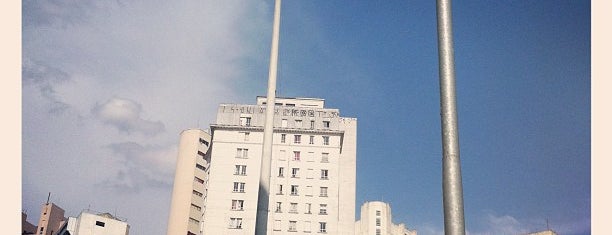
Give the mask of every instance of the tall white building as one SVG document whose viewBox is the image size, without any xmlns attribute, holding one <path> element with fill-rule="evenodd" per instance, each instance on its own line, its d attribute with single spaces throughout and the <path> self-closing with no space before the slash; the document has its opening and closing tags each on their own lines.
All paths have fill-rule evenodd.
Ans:
<svg viewBox="0 0 612 235">
<path fill-rule="evenodd" d="M 79 217 L 69 217 L 67 223 L 64 224 L 59 232 L 53 234 L 62 235 L 97 235 L 101 234 L 108 235 L 128 235 L 130 226 L 125 220 L 116 217 L 108 213 L 98 213 L 87 210 L 80 212 Z"/>
<path fill-rule="evenodd" d="M 361 207 L 361 216 L 360 220 L 355 222 L 355 235 L 417 235 L 416 230 L 409 230 L 403 223 L 397 224 L 393 224 L 390 205 L 386 203 L 378 201 L 364 203 Z"/>
<path fill-rule="evenodd" d="M 207 195 L 207 190 L 210 156 L 209 152 L 211 140 L 211 134 L 198 129 L 184 130 L 180 135 L 179 150 L 176 164 L 176 168 L 167 233 L 169 235 L 191 235 L 202 234 L 202 219 L 205 208 L 205 203 Z"/>
<path fill-rule="evenodd" d="M 189 195 L 193 202 L 202 202 L 201 209 L 175 204 L 175 197 L 180 197 L 185 195 L 177 195 L 177 184 L 193 187 L 193 179 L 175 177 L 172 207 L 167 235 L 198 234 L 254 234 L 257 215 L 257 203 L 258 193 L 269 193 L 268 234 L 337 234 L 341 235 L 354 234 L 356 174 L 356 135 L 357 119 L 340 117 L 338 109 L 324 108 L 324 99 L 306 98 L 277 98 L 275 106 L 272 162 L 271 167 L 270 192 L 258 192 L 263 138 L 263 126 L 265 119 L 266 97 L 257 97 L 257 105 L 221 104 L 218 109 L 216 123 L 211 125 L 212 139 L 209 154 L 199 158 L 193 148 L 184 148 L 183 141 L 195 142 L 195 138 L 180 138 L 179 159 L 207 159 L 205 187 L 202 197 Z M 201 230 L 173 230 L 172 226 L 176 226 L 177 221 L 191 221 L 195 227 L 199 223 Z M 194 164 L 177 164 L 177 174 L 194 171 Z M 183 215 L 199 213 L 201 217 L 194 218 Z"/>
</svg>

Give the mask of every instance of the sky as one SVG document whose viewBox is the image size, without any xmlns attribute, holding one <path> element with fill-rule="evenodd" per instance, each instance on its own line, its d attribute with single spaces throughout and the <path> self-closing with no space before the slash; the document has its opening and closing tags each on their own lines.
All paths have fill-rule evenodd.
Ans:
<svg viewBox="0 0 612 235">
<path fill-rule="evenodd" d="M 191 1 L 126 1 L 22 0 L 22 134 L 22 210 L 26 211 L 30 222 L 37 224 L 41 206 L 51 191 L 51 201 L 66 210 L 66 216 L 76 216 L 84 209 L 112 213 L 129 221 L 131 235 L 165 235 L 180 131 L 197 127 L 205 129 L 214 122 L 219 103 L 255 104 L 255 96 L 266 94 L 272 26 L 273 0 Z M 562 0 L 512 1 L 471 1 L 454 1 L 452 7 L 458 118 L 466 229 L 468 234 L 517 234 L 552 229 L 563 235 L 591 234 L 591 1 Z M 367 201 L 384 201 L 391 204 L 394 223 L 404 223 L 422 235 L 443 234 L 442 166 L 437 37 L 435 1 L 314 1 L 284 1 L 282 5 L 277 94 L 284 97 L 323 97 L 328 108 L 339 108 L 341 116 L 358 118 L 357 175 L 356 207 Z"/>
</svg>

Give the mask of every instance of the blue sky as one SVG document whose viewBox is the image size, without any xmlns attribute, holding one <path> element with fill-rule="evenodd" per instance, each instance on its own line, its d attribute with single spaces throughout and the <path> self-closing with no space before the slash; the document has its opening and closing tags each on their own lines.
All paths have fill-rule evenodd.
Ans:
<svg viewBox="0 0 612 235">
<path fill-rule="evenodd" d="M 49 191 L 53 200 L 73 216 L 90 206 L 94 210 L 114 212 L 128 219 L 132 227 L 130 234 L 165 234 L 178 136 L 181 130 L 198 126 L 205 129 L 213 120 L 218 103 L 254 103 L 256 95 L 266 95 L 273 1 L 110 1 L 106 2 L 44 1 L 24 0 L 22 34 L 23 149 L 22 206 L 34 223 Z M 454 1 L 453 21 L 458 111 L 466 223 L 468 234 L 516 234 L 546 229 L 547 223 L 560 234 L 590 234 L 591 188 L 591 115 L 591 21 L 589 1 Z M 357 208 L 365 201 L 382 200 L 391 204 L 395 222 L 402 222 L 422 235 L 443 233 L 437 36 L 435 2 L 424 1 L 284 1 L 282 7 L 278 85 L 277 95 L 291 97 L 318 97 L 326 100 L 326 106 L 340 109 L 342 116 L 358 118 Z"/>
</svg>

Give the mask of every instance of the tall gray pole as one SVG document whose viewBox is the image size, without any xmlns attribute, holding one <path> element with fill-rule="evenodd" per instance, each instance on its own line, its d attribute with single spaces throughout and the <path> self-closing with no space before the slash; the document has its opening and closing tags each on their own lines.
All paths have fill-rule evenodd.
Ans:
<svg viewBox="0 0 612 235">
<path fill-rule="evenodd" d="M 444 215 L 444 226 L 446 235 L 464 235 L 465 231 L 462 184 L 461 176 L 457 117 L 454 66 L 454 58 L 452 32 L 451 0 L 437 0 L 437 18 L 439 61 L 440 91 L 441 115 L 443 150 L 443 193 Z"/>
<path fill-rule="evenodd" d="M 260 174 L 257 209 L 257 214 L 255 232 L 256 235 L 266 235 L 268 227 L 269 204 L 270 184 L 270 175 L 273 138 L 273 126 L 275 99 L 278 57 L 279 32 L 280 24 L 280 18 L 281 0 L 275 0 L 272 41 L 269 72 L 265 121 L 264 128 L 264 136 L 262 150 L 261 169 Z"/>
</svg>

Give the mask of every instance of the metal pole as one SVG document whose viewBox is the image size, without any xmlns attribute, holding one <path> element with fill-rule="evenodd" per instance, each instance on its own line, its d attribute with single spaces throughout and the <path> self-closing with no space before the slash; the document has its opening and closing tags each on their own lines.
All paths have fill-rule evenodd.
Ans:
<svg viewBox="0 0 612 235">
<path fill-rule="evenodd" d="M 443 193 L 444 215 L 444 226 L 446 235 L 465 235 L 465 230 L 462 185 L 461 176 L 457 118 L 455 85 L 454 66 L 454 58 L 452 32 L 451 0 L 437 0 L 437 18 L 438 38 L 440 89 L 441 115 L 443 150 Z"/>
<path fill-rule="evenodd" d="M 278 53 L 280 18 L 281 0 L 275 0 L 275 5 L 273 25 L 272 44 L 271 48 L 269 74 L 267 96 L 266 111 L 264 129 L 264 136 L 262 148 L 262 152 L 261 167 L 259 185 L 255 234 L 258 235 L 267 235 L 269 208 L 269 203 L 271 167 L 271 162 L 273 134 L 274 109 L 275 103 L 276 81 L 277 73 Z"/>
</svg>

